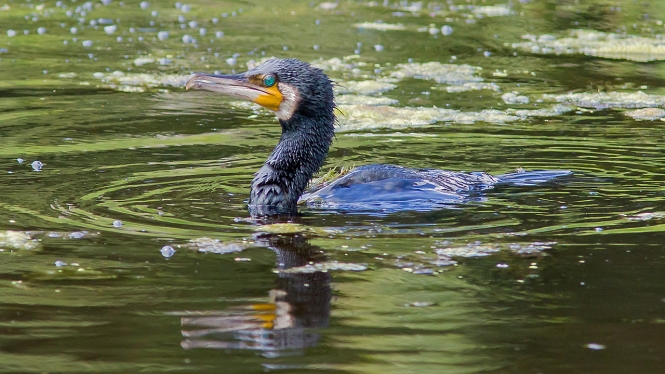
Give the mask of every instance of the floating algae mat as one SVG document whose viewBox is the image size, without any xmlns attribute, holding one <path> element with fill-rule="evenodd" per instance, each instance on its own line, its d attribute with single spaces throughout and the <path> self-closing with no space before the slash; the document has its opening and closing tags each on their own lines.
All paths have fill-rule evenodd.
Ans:
<svg viewBox="0 0 665 374">
<path fill-rule="evenodd" d="M 35 250 L 40 248 L 40 242 L 27 233 L 19 231 L 6 231 L 4 232 L 0 232 L 0 251 L 26 251 Z"/>
<path fill-rule="evenodd" d="M 536 35 L 527 34 L 521 37 L 529 41 L 510 44 L 512 48 L 536 54 L 582 54 L 611 59 L 618 59 L 641 62 L 665 60 L 665 41 L 661 38 L 653 38 L 624 34 L 608 33 L 592 30 L 578 30 L 570 30 L 570 36 L 558 38 L 550 34 Z"/>
<path fill-rule="evenodd" d="M 579 107 L 599 109 L 616 108 L 641 108 L 660 107 L 665 105 L 665 96 L 652 94 L 647 94 L 641 91 L 635 92 L 607 92 L 585 93 L 549 94 L 542 95 L 544 99 L 561 103 L 579 106 Z"/>
</svg>

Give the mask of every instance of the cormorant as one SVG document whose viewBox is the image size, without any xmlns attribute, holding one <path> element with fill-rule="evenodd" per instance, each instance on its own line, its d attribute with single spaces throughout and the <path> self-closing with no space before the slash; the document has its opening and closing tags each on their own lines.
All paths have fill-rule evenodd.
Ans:
<svg viewBox="0 0 665 374">
<path fill-rule="evenodd" d="M 319 69 L 297 59 L 271 59 L 248 71 L 233 75 L 220 75 L 196 73 L 190 77 L 185 88 L 218 92 L 239 99 L 252 101 L 274 112 L 282 128 L 281 138 L 270 156 L 253 178 L 249 203 L 250 213 L 254 216 L 287 215 L 296 214 L 298 202 L 312 176 L 319 171 L 328 153 L 334 134 L 335 124 L 333 82 Z M 466 173 L 436 170 L 420 170 L 391 165 L 366 165 L 356 168 L 320 189 L 304 195 L 305 199 L 337 203 L 361 203 L 388 201 L 453 201 L 463 199 L 472 191 L 490 188 L 497 183 L 508 182 L 519 184 L 536 182 L 571 173 L 567 171 L 561 171 L 508 174 L 496 177 L 483 172 Z"/>
</svg>

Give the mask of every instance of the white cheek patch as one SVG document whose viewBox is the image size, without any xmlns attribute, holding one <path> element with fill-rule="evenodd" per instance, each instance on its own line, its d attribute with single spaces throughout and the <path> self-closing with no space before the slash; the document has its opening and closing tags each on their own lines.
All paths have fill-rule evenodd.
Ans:
<svg viewBox="0 0 665 374">
<path fill-rule="evenodd" d="M 283 99 L 280 105 L 278 110 L 275 112 L 278 119 L 283 120 L 289 120 L 292 116 L 296 109 L 299 103 L 300 99 L 298 94 L 297 89 L 290 85 L 285 83 L 278 83 L 278 88 L 282 95 Z"/>
</svg>

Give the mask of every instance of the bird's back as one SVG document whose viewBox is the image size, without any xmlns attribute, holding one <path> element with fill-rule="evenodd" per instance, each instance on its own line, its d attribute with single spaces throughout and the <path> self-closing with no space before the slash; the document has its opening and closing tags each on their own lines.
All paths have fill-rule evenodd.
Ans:
<svg viewBox="0 0 665 374">
<path fill-rule="evenodd" d="M 380 165 L 372 164 L 355 168 L 342 176 L 326 184 L 316 186 L 301 197 L 300 202 L 312 206 L 367 210 L 431 210 L 435 206 L 455 204 L 466 201 L 482 199 L 482 191 L 494 188 L 495 184 L 504 183 L 522 185 L 532 185 L 570 174 L 570 171 L 539 171 L 514 173 L 495 176 L 482 172 L 458 172 L 430 169 L 414 169 L 391 165 Z"/>
</svg>

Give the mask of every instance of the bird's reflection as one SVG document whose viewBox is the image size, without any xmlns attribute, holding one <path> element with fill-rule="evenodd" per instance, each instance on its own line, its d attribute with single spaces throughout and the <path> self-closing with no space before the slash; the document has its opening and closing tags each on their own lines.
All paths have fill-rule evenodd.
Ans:
<svg viewBox="0 0 665 374">
<path fill-rule="evenodd" d="M 291 273 L 280 271 L 275 288 L 269 292 L 271 302 L 262 304 L 254 304 L 219 312 L 201 312 L 181 318 L 182 333 L 185 338 L 181 344 L 184 349 L 203 348 L 259 350 L 265 356 L 280 356 L 297 354 L 303 349 L 317 344 L 319 335 L 314 328 L 328 326 L 332 293 L 330 284 L 332 276 L 327 272 L 301 273 Z M 322 256 L 319 248 L 310 244 L 308 239 L 300 235 L 257 234 L 254 239 L 257 245 L 269 248 L 277 254 L 277 266 L 279 270 L 303 266 L 318 259 Z"/>
</svg>

